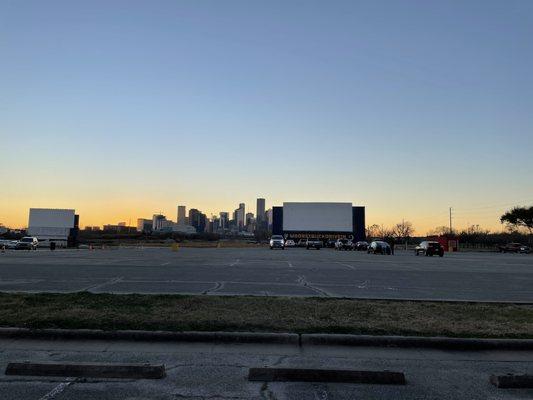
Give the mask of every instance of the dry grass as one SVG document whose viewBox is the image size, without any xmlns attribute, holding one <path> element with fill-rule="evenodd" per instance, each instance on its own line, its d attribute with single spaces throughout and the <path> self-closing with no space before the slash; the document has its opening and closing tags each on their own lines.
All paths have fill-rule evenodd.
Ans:
<svg viewBox="0 0 533 400">
<path fill-rule="evenodd" d="M 63 294 L 2 294 L 0 296 L 0 325 L 35 328 L 89 328 L 109 330 L 126 329 L 182 331 L 190 330 L 207 331 L 251 331 L 315 333 L 350 333 L 359 334 L 441 336 L 460 337 L 533 338 L 533 306 L 525 305 L 356 300 L 344 299 L 231 296 L 128 295 L 95 294 L 85 293 Z"/>
</svg>

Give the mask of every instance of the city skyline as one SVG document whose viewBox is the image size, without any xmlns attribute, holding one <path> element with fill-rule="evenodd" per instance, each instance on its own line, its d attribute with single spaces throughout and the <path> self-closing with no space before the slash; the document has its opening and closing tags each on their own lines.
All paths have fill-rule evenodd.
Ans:
<svg viewBox="0 0 533 400">
<path fill-rule="evenodd" d="M 160 207 L 150 211 L 136 213 L 129 215 L 123 214 L 122 218 L 117 218 L 113 216 L 90 219 L 85 218 L 85 210 L 78 207 L 53 207 L 41 206 L 45 208 L 69 208 L 76 209 L 76 213 L 80 215 L 80 227 L 93 226 L 115 225 L 121 222 L 127 222 L 127 226 L 135 226 L 138 219 L 151 219 L 156 215 L 164 215 L 167 220 L 178 222 L 176 211 L 178 207 L 186 207 L 187 219 L 191 209 L 197 210 L 202 213 L 210 220 L 214 217 L 219 218 L 221 213 L 226 213 L 232 221 L 234 212 L 229 210 L 237 208 L 241 204 L 245 204 L 245 215 L 251 212 L 257 219 L 254 207 L 259 199 L 265 199 L 264 196 L 248 203 L 238 202 L 224 210 L 207 211 L 199 207 L 177 204 L 167 207 Z M 527 205 L 526 201 L 521 202 L 513 202 L 502 204 L 484 204 L 465 210 L 452 208 L 453 227 L 457 230 L 465 229 L 473 225 L 496 232 L 505 231 L 507 227 L 499 222 L 499 218 L 506 211 L 514 206 Z M 449 226 L 449 208 L 437 211 L 429 216 L 431 219 L 428 223 L 428 216 L 424 218 L 401 218 L 389 223 L 374 217 L 365 204 L 348 201 L 356 205 L 365 206 L 367 211 L 367 226 L 374 225 L 389 227 L 404 220 L 412 222 L 417 235 L 424 235 L 438 227 Z M 17 229 L 27 227 L 28 215 L 28 209 L 21 211 L 23 223 L 19 225 L 6 223 L 0 218 L 0 225 Z M 481 218 L 474 216 L 483 214 L 487 220 L 487 214 L 493 215 L 496 221 L 492 227 L 487 224 L 482 224 L 478 222 Z M 265 212 L 275 206 L 283 205 L 284 201 L 273 204 L 266 198 Z M 189 220 L 186 225 L 191 225 Z"/>
<path fill-rule="evenodd" d="M 367 222 L 391 226 L 405 218 L 421 233 L 448 222 L 448 208 L 453 206 L 456 226 L 478 225 L 500 231 L 499 217 L 508 207 L 533 204 L 533 187 L 529 184 L 533 167 L 533 79 L 532 2 L 491 0 L 425 2 L 339 1 L 332 4 L 317 2 L 185 2 L 177 1 L 133 2 L 126 7 L 120 2 L 71 2 L 63 0 L 31 1 L 0 4 L 0 50 L 4 58 L 0 66 L 0 142 L 0 169 L 4 171 L 0 199 L 0 223 L 11 226 L 26 226 L 29 207 L 77 208 L 84 226 L 131 220 L 158 212 L 175 218 L 177 204 L 187 204 L 209 215 L 224 210 L 231 213 L 241 201 L 254 211 L 257 193 L 274 205 L 287 201 L 344 201 L 367 206 Z"/>
</svg>

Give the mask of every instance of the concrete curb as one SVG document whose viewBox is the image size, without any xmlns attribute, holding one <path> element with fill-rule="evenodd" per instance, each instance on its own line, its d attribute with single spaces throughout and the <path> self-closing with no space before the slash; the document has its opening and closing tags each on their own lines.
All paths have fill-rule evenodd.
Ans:
<svg viewBox="0 0 533 400">
<path fill-rule="evenodd" d="M 248 379 L 251 381 L 276 382 L 323 382 L 346 383 L 380 384 L 385 385 L 406 385 L 405 377 L 402 372 L 382 371 L 366 371 L 346 370 L 324 369 L 279 368 L 250 368 Z"/>
<path fill-rule="evenodd" d="M 114 340 L 168 342 L 191 342 L 236 343 L 281 344 L 303 346 L 318 346 L 322 345 L 341 346 L 362 346 L 416 348 L 454 349 L 461 350 L 533 350 L 533 339 L 492 339 L 406 336 L 383 336 L 340 334 L 307 334 L 283 333 L 231 332 L 198 332 L 194 331 L 184 332 L 154 331 L 128 330 L 108 331 L 88 329 L 40 329 L 18 328 L 0 328 L 0 338 L 23 338 L 34 339 L 101 340 Z"/>
<path fill-rule="evenodd" d="M 187 332 L 153 331 L 131 330 L 124 330 L 110 331 L 87 329 L 39 329 L 17 328 L 0 328 L 0 338 L 22 338 L 45 339 L 67 339 L 78 340 L 82 339 L 93 340 L 117 340 L 140 341 L 162 341 L 185 342 L 207 342 L 230 343 L 261 343 L 288 344 L 299 345 L 299 335 L 288 333 L 267 333 L 245 332 L 197 332 L 193 331 Z"/>
<path fill-rule="evenodd" d="M 339 334 L 301 334 L 301 345 L 327 345 L 350 346 L 375 346 L 379 347 L 426 348 L 467 350 L 533 350 L 533 339 L 491 339 L 469 338 L 429 337 L 403 336 L 381 336 L 361 335 Z"/>
<path fill-rule="evenodd" d="M 75 362 L 27 362 L 10 362 L 7 367 L 5 373 L 7 375 L 32 376 L 52 376 L 75 377 L 98 378 L 144 379 L 162 379 L 165 375 L 165 366 L 161 364 L 154 365 L 146 363 L 145 364 L 133 363 L 126 364 L 116 363 L 97 363 Z"/>
<path fill-rule="evenodd" d="M 501 375 L 499 376 L 495 375 L 491 375 L 489 380 L 492 384 L 498 388 L 504 389 L 523 388 L 533 388 L 533 375 L 517 375 L 509 374 L 507 375 Z"/>
</svg>

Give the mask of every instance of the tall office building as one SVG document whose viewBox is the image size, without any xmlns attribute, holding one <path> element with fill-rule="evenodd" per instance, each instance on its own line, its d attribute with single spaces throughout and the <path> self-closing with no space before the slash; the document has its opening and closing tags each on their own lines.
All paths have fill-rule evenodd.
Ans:
<svg viewBox="0 0 533 400">
<path fill-rule="evenodd" d="M 187 225 L 188 223 L 186 215 L 186 206 L 178 206 L 177 209 L 177 224 L 180 225 Z"/>
<path fill-rule="evenodd" d="M 229 213 L 227 212 L 220 212 L 219 217 L 220 215 L 220 219 L 219 228 L 222 230 L 228 230 L 229 228 Z"/>
<path fill-rule="evenodd" d="M 245 218 L 245 223 L 247 226 L 251 224 L 255 223 L 254 213 L 246 213 Z"/>
<path fill-rule="evenodd" d="M 201 232 L 199 231 L 200 219 L 200 214 L 201 214 L 199 210 L 193 208 L 189 210 L 189 215 L 188 219 L 189 221 L 189 225 L 193 226 L 196 230 L 197 232 Z"/>
<path fill-rule="evenodd" d="M 165 225 L 166 221 L 167 221 L 165 216 L 161 214 L 154 214 L 152 220 L 152 231 L 157 231 L 162 229 Z"/>
<path fill-rule="evenodd" d="M 196 231 L 200 233 L 205 231 L 207 219 L 206 215 L 200 212 L 199 210 L 195 209 L 190 209 L 189 212 L 189 225 L 192 225 L 196 230 Z"/>
<path fill-rule="evenodd" d="M 256 213 L 256 220 L 258 224 L 262 224 L 265 220 L 265 199 L 263 198 L 258 198 L 257 200 Z"/>
<path fill-rule="evenodd" d="M 239 208 L 235 210 L 235 216 L 236 224 L 238 228 L 239 232 L 243 230 L 246 222 L 245 219 L 245 204 L 240 202 L 239 207 Z"/>
<path fill-rule="evenodd" d="M 266 212 L 266 216 L 267 228 L 270 232 L 272 230 L 273 220 L 273 211 L 272 209 L 268 209 Z"/>
</svg>

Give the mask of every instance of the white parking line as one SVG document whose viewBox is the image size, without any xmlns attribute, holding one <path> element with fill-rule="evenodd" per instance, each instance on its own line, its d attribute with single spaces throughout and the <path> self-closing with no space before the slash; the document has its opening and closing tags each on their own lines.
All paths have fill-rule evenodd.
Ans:
<svg viewBox="0 0 533 400">
<path fill-rule="evenodd" d="M 54 398 L 61 393 L 69 386 L 75 382 L 75 380 L 70 380 L 72 381 L 63 382 L 58 385 L 51 391 L 46 394 L 39 399 L 40 400 L 50 400 Z"/>
<path fill-rule="evenodd" d="M 100 284 L 94 285 L 83 289 L 83 291 L 87 291 L 92 290 L 99 289 L 105 286 L 112 285 L 114 284 L 122 281 L 124 277 L 116 277 Z"/>
<path fill-rule="evenodd" d="M 359 290 L 360 289 L 366 289 L 368 286 L 369 280 L 365 280 L 361 285 L 357 286 Z"/>
<path fill-rule="evenodd" d="M 352 265 L 344 263 L 338 262 L 335 263 L 346 267 L 350 269 L 351 270 L 357 270 L 355 269 L 357 268 Z"/>
<path fill-rule="evenodd" d="M 229 265 L 231 267 L 236 266 L 240 261 L 240 259 L 237 259 L 237 260 Z"/>
<path fill-rule="evenodd" d="M 168 265 L 171 263 L 169 262 L 165 262 L 159 265 L 162 266 Z"/>
</svg>

